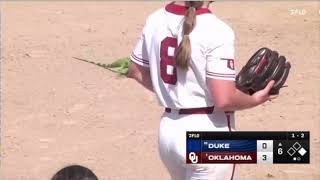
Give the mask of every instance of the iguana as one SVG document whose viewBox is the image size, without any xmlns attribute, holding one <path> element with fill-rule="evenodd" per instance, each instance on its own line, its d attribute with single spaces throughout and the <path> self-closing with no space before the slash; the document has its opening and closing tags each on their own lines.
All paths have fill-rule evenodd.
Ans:
<svg viewBox="0 0 320 180">
<path fill-rule="evenodd" d="M 122 75 L 127 75 L 129 66 L 131 61 L 130 62 L 129 58 L 123 58 L 119 59 L 114 62 L 110 64 L 97 63 L 97 62 L 92 61 L 80 58 L 74 57 L 73 57 L 74 59 L 82 61 L 93 64 L 106 69 L 110 70 L 110 71 L 118 73 Z"/>
</svg>

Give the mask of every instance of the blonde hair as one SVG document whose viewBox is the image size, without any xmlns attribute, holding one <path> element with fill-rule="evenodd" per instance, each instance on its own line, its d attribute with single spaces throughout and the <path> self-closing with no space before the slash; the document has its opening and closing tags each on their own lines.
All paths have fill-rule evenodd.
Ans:
<svg viewBox="0 0 320 180">
<path fill-rule="evenodd" d="M 194 28 L 196 24 L 196 10 L 202 6 L 204 2 L 205 1 L 186 1 L 185 4 L 188 8 L 187 12 L 184 19 L 183 28 L 183 38 L 176 51 L 175 55 L 176 63 L 177 67 L 182 68 L 180 69 L 186 70 L 188 69 L 191 57 L 191 47 L 189 35 L 192 31 Z"/>
</svg>

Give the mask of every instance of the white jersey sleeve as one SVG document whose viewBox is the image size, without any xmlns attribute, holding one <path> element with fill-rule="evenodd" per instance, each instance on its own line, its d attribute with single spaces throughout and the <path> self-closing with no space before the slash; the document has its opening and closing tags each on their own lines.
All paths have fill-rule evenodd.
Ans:
<svg viewBox="0 0 320 180">
<path fill-rule="evenodd" d="M 225 80 L 235 80 L 235 76 L 234 55 L 234 40 L 235 38 L 234 33 L 231 28 L 228 28 L 222 35 L 219 39 L 220 43 L 213 43 L 208 47 L 206 55 L 206 76 L 207 78 L 211 78 Z"/>
<path fill-rule="evenodd" d="M 143 31 L 132 53 L 130 57 L 131 61 L 135 62 L 137 64 L 142 66 L 149 67 L 149 63 L 148 50 L 146 44 L 145 34 L 146 30 L 147 22 L 143 29 Z"/>
</svg>

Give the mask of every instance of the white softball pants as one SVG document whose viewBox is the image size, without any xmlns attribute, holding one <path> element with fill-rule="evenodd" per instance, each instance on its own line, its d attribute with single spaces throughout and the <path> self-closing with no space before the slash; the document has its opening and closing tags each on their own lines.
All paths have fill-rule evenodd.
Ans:
<svg viewBox="0 0 320 180">
<path fill-rule="evenodd" d="M 172 180 L 229 180 L 233 179 L 235 164 L 186 164 L 186 131 L 227 131 L 234 130 L 235 125 L 233 113 L 225 113 L 222 111 L 215 110 L 212 114 L 194 114 L 182 115 L 175 112 L 169 113 L 165 112 L 162 117 L 160 124 L 159 135 L 159 151 L 161 159 L 170 173 Z"/>
</svg>

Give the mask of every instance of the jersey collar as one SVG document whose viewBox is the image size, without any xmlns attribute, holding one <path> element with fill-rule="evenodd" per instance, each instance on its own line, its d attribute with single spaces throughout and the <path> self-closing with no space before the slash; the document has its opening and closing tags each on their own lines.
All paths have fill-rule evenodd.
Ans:
<svg viewBox="0 0 320 180">
<path fill-rule="evenodd" d="M 180 5 L 174 4 L 175 3 L 170 3 L 166 5 L 165 10 L 168 12 L 178 15 L 185 15 L 188 9 L 188 7 Z M 206 14 L 207 13 L 211 13 L 211 11 L 207 8 L 200 8 L 196 10 L 196 15 Z"/>
</svg>

